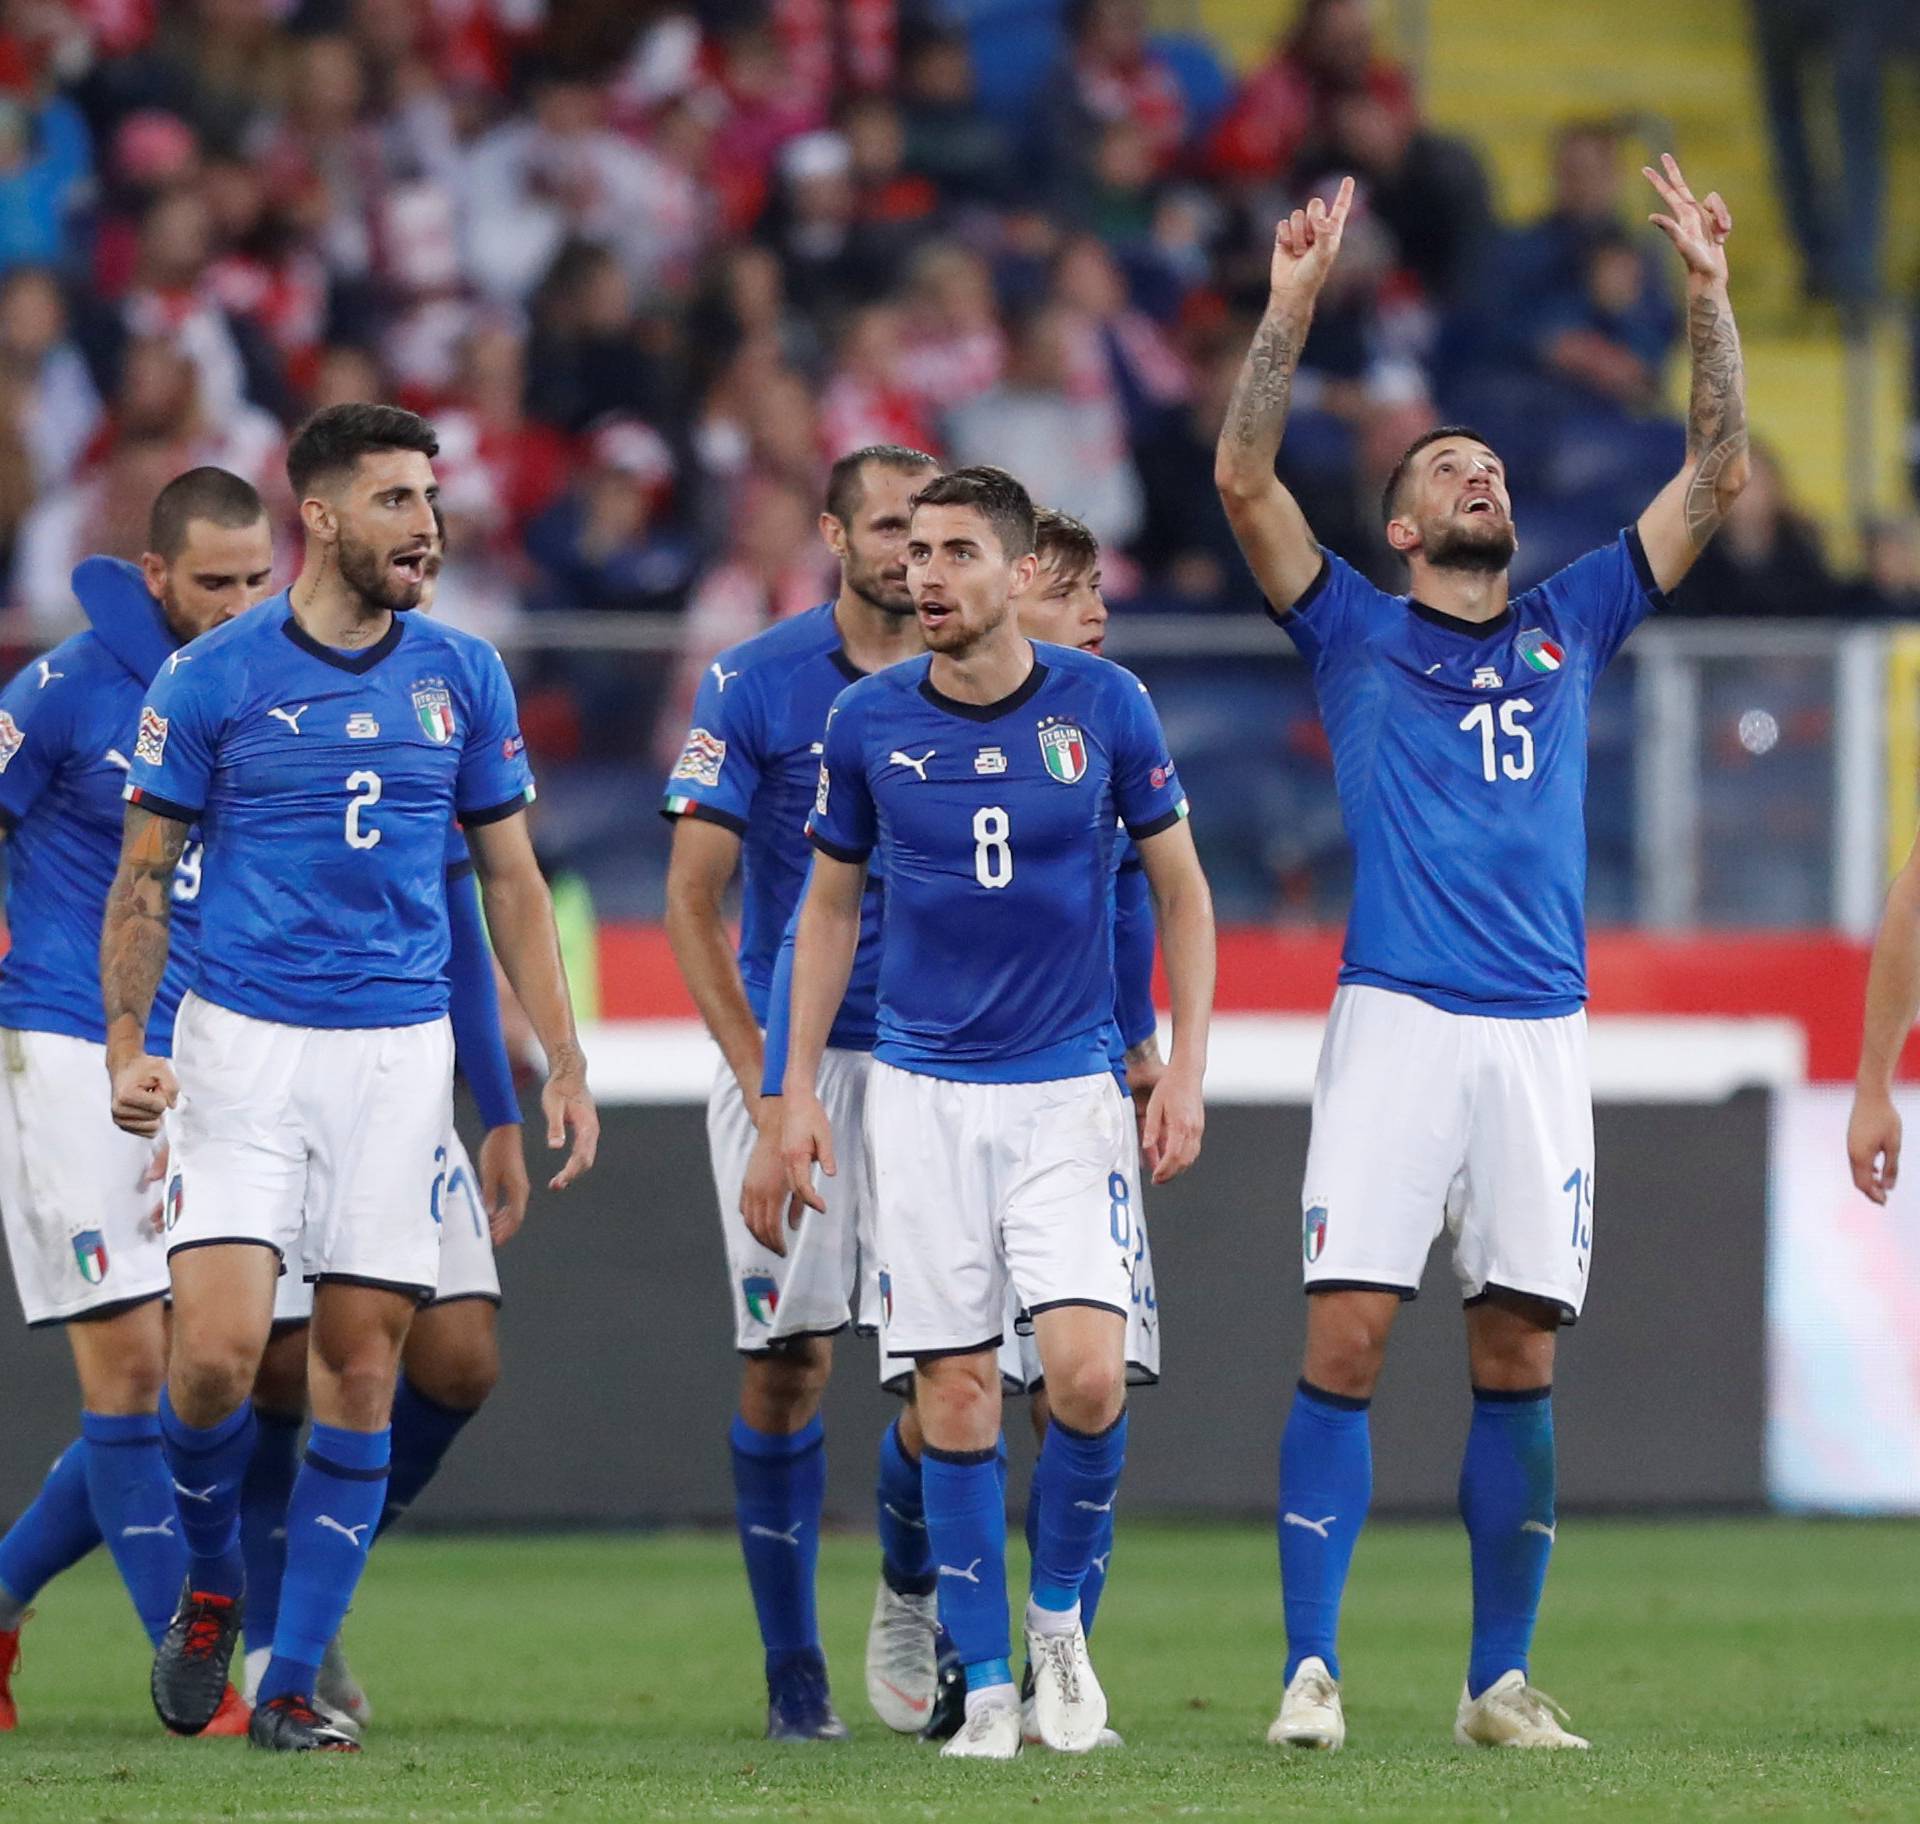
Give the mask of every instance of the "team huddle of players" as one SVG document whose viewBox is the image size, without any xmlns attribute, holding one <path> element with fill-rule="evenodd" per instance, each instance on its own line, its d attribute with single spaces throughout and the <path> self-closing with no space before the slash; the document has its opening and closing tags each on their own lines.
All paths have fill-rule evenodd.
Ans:
<svg viewBox="0 0 1920 1824">
<path fill-rule="evenodd" d="M 104 1540 L 156 1644 L 151 1694 L 169 1729 L 239 1733 L 272 1750 L 352 1749 L 367 1711 L 337 1639 L 367 1549 L 428 1478 L 494 1375 L 490 1247 L 517 1226 L 528 1193 L 489 967 L 455 826 L 481 882 L 492 944 L 546 1054 L 549 1144 L 573 1146 L 553 1189 L 591 1166 L 598 1132 L 546 895 L 525 829 L 532 788 L 505 668 L 486 644 L 421 618 L 441 556 L 430 426 L 392 407 L 343 406 L 309 420 L 288 455 L 306 560 L 292 588 L 263 602 L 272 558 L 257 500 L 232 478 L 195 470 L 162 494 L 141 570 L 90 561 L 74 580 L 93 627 L 20 675 L 0 701 L 0 811 L 7 820 L 15 950 L 0 972 L 0 1199 L 27 1320 L 65 1324 L 83 1392 L 82 1433 L 0 1545 L 0 1726 L 26 1604 L 49 1577 Z M 882 1378 L 907 1396 L 878 1449 L 881 1574 L 867 1646 L 866 1690 L 883 1721 L 971 1759 L 1117 1745 L 1087 1644 L 1108 1569 L 1133 1385 L 1157 1375 L 1160 1313 L 1141 1199 L 1197 1158 L 1214 967 L 1212 912 L 1175 766 L 1144 686 L 1104 656 L 1098 548 L 1010 474 L 880 445 L 835 463 L 820 527 L 842 570 L 837 597 L 720 655 L 669 783 L 668 936 L 721 1055 L 708 1117 L 743 1379 L 730 1439 L 741 1544 L 765 1648 L 770 1737 L 838 1740 L 813 1595 L 825 1469 L 820 1400 L 840 1331 L 876 1332 Z M 1322 550 L 1275 472 L 1296 362 L 1352 204 L 1351 182 L 1278 226 L 1269 301 L 1220 432 L 1215 482 L 1251 569 L 1312 671 L 1357 864 L 1355 906 L 1316 1088 L 1301 1230 L 1309 1306 L 1305 1367 L 1281 1444 L 1278 1527 L 1289 1652 L 1273 1743 L 1335 1750 L 1346 1737 L 1335 1629 L 1372 1482 L 1367 1410 L 1392 1321 L 1442 1226 L 1454 1235 L 1475 1401 L 1460 1489 L 1473 1560 L 1474 1630 L 1454 1736 L 1485 1746 L 1584 1747 L 1527 1672 L 1555 1520 L 1550 1390 L 1556 1331 L 1582 1308 L 1592 1247 L 1593 1142 L 1584 1025 L 1584 748 L 1594 678 L 1699 552 L 1746 475 L 1746 422 L 1718 196 L 1695 200 L 1673 160 L 1650 176 L 1687 275 L 1695 379 L 1686 465 L 1618 541 L 1511 597 L 1515 534 L 1503 465 L 1481 437 L 1447 426 L 1407 450 L 1381 505 L 1413 590 L 1391 597 Z M 1003 1390 L 1027 1392 L 1040 1447 L 1026 1519 L 1032 1567 L 1015 1681 L 1007 1575 Z M 449 1121 L 455 1045 L 489 1123 L 476 1185 Z M 1157 943 L 1170 993 L 1172 1047 L 1161 1059 L 1150 986 Z M 246 1698 L 228 1683 L 242 1629 L 254 1643 Z M 722 916 L 734 872 L 745 877 L 737 948 Z"/>
</svg>

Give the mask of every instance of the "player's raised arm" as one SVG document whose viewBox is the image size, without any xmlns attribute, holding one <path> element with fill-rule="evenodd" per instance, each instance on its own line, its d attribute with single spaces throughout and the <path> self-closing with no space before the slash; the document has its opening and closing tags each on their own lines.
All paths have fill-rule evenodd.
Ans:
<svg viewBox="0 0 1920 1824">
<path fill-rule="evenodd" d="M 159 1130 L 165 1111 L 175 1103 L 177 1087 L 170 1063 L 146 1054 L 145 1034 L 152 1004 L 166 966 L 174 874 L 189 835 L 190 823 L 130 803 L 125 812 L 121 858 L 108 898 L 101 937 L 101 981 L 107 1029 L 106 1046 L 114 1123 L 130 1132 L 149 1137 Z"/>
<path fill-rule="evenodd" d="M 1316 301 L 1338 251 L 1355 189 L 1351 177 L 1344 179 L 1330 208 L 1318 197 L 1277 224 L 1270 273 L 1270 299 L 1231 397 L 1216 449 L 1215 481 L 1230 524 L 1257 583 L 1276 608 L 1286 609 L 1310 587 L 1321 565 L 1321 550 L 1296 501 L 1275 475 L 1275 464 L 1285 428 L 1293 381 Z"/>
<path fill-rule="evenodd" d="M 1918 842 L 1890 888 L 1872 955 L 1866 993 L 1862 1044 L 1847 1140 L 1850 1167 L 1856 1187 L 1872 1201 L 1884 1205 L 1897 1180 L 1902 1140 L 1902 1120 L 1892 1100 L 1892 1085 L 1901 1051 L 1920 1011 L 1920 846 Z"/>
<path fill-rule="evenodd" d="M 811 1177 L 816 1160 L 830 1177 L 837 1171 L 829 1123 L 816 1091 L 819 1068 L 835 1015 L 844 1000 L 857 949 L 867 868 L 865 859 L 841 860 L 822 851 L 816 854 L 795 937 L 788 1051 L 782 1098 L 782 1155 L 793 1194 L 808 1207 L 824 1213 L 825 1205 Z"/>
<path fill-rule="evenodd" d="M 1716 191 L 1697 201 L 1672 155 L 1662 155 L 1663 171 L 1642 167 L 1665 207 L 1649 217 L 1674 245 L 1686 267 L 1687 323 L 1692 371 L 1685 464 L 1642 515 L 1637 527 L 1654 579 L 1664 592 L 1682 580 L 1714 533 L 1749 477 L 1749 434 L 1745 400 L 1743 357 L 1729 297 L 1725 244 L 1732 227 L 1730 211 Z"/>
<path fill-rule="evenodd" d="M 1190 825 L 1183 820 L 1139 840 L 1139 850 L 1153 895 L 1172 1004 L 1173 1039 L 1171 1053 L 1150 1098 L 1142 1133 L 1143 1161 L 1155 1184 L 1163 1184 L 1191 1165 L 1199 1153 L 1204 1125 L 1203 1088 L 1216 975 L 1215 930 L 1210 890 L 1197 855 Z"/>
<path fill-rule="evenodd" d="M 467 828 L 467 837 L 481 884 L 487 923 L 497 955 L 545 1053 L 548 1075 L 542 1095 L 550 1149 L 562 1146 L 570 1129 L 573 1143 L 568 1157 L 550 1183 L 550 1189 L 562 1190 L 594 1164 L 600 1121 L 586 1082 L 585 1058 L 579 1043 L 549 890 L 538 865 L 523 810 Z"/>
</svg>

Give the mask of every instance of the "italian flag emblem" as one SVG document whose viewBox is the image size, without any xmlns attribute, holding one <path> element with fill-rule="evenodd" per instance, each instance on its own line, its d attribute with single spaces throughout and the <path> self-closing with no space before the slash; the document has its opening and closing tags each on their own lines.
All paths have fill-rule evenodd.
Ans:
<svg viewBox="0 0 1920 1824">
<path fill-rule="evenodd" d="M 96 1228 L 78 1231 L 72 1238 L 72 1245 L 77 1265 L 82 1277 L 88 1284 L 99 1285 L 108 1273 L 108 1256 L 102 1232 Z"/>
<path fill-rule="evenodd" d="M 1521 634 L 1516 643 L 1518 652 L 1524 663 L 1535 673 L 1546 674 L 1556 672 L 1563 667 L 1566 655 L 1563 647 L 1547 637 L 1542 629 L 1529 629 Z"/>
</svg>

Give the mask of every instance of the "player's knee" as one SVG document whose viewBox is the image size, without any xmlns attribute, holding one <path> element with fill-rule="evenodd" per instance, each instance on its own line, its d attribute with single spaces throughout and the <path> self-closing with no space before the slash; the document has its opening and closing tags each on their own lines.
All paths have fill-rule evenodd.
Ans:
<svg viewBox="0 0 1920 1824">
<path fill-rule="evenodd" d="M 176 1338 L 167 1380 L 172 1407 L 188 1425 L 205 1428 L 237 1410 L 250 1396 L 257 1363 L 257 1354 L 238 1338 L 200 1339 L 189 1347 L 184 1339 Z"/>
<path fill-rule="evenodd" d="M 1063 1370 L 1049 1373 L 1048 1388 L 1051 1415 L 1077 1432 L 1094 1433 L 1106 1430 L 1117 1418 L 1125 1402 L 1124 1370 L 1106 1359 L 1095 1357 L 1069 1361 Z"/>
<path fill-rule="evenodd" d="M 918 1399 L 922 1428 L 928 1441 L 941 1450 L 976 1450 L 992 1448 L 999 1436 L 1001 1408 L 997 1367 L 991 1355 L 975 1358 L 944 1358 L 927 1363 L 919 1372 Z"/>
<path fill-rule="evenodd" d="M 166 1364 L 163 1349 L 138 1348 L 90 1362 L 81 1375 L 83 1398 L 88 1409 L 96 1413 L 120 1415 L 148 1414 L 157 1409 L 160 1392 L 166 1381 Z"/>
<path fill-rule="evenodd" d="M 809 1422 L 819 1407 L 831 1370 L 831 1350 L 825 1338 L 806 1338 L 759 1356 L 748 1358 L 743 1369 L 741 1413 L 755 1429 L 771 1433 L 791 1433 Z"/>
<path fill-rule="evenodd" d="M 1369 1310 L 1319 1307 L 1312 1314 L 1304 1378 L 1326 1391 L 1350 1398 L 1370 1398 L 1384 1363 L 1391 1318 L 1382 1320 Z"/>
<path fill-rule="evenodd" d="M 441 1406 L 464 1412 L 477 1412 L 490 1397 L 499 1380 L 500 1365 L 497 1343 L 492 1337 L 477 1336 L 470 1339 L 463 1338 L 457 1347 L 438 1352 L 429 1363 L 407 1363 L 406 1376 L 415 1389 Z"/>
</svg>

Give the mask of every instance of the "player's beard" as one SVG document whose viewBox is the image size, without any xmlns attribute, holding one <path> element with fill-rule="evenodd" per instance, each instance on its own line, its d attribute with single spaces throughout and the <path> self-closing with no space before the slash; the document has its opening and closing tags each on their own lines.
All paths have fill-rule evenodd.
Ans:
<svg viewBox="0 0 1920 1824">
<path fill-rule="evenodd" d="M 342 578 L 370 611 L 408 612 L 419 606 L 422 598 L 424 579 L 401 583 L 392 577 L 388 568 L 389 553 L 370 545 L 353 543 L 343 538 L 338 548 L 338 559 Z"/>
<path fill-rule="evenodd" d="M 915 614 L 914 605 L 906 581 L 904 566 L 900 567 L 898 580 L 891 579 L 882 568 L 860 558 L 857 548 L 850 542 L 842 573 L 847 587 L 864 602 L 890 617 L 903 619 Z"/>
<path fill-rule="evenodd" d="M 1498 574 L 1508 569 L 1518 545 L 1511 523 L 1489 515 L 1444 521 L 1432 535 L 1423 534 L 1421 553 L 1430 568 L 1481 574 Z"/>
</svg>

